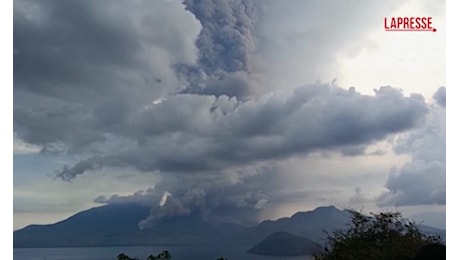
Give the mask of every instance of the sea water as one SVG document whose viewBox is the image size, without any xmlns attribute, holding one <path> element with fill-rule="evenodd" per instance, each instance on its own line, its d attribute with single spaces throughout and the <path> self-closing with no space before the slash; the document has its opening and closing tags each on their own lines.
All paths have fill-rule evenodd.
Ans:
<svg viewBox="0 0 460 260">
<path fill-rule="evenodd" d="M 279 260 L 285 259 L 290 260 L 310 260 L 314 258 L 309 256 L 295 257 L 273 256 L 264 256 L 254 255 L 246 253 L 247 247 L 232 247 L 224 246 L 220 247 L 200 246 L 151 246 L 147 247 L 88 247 L 66 248 L 13 248 L 14 260 L 117 260 L 117 257 L 121 252 L 131 257 L 135 257 L 141 260 L 145 260 L 151 254 L 155 256 L 164 250 L 168 250 L 172 256 L 172 260 L 215 260 L 221 256 L 230 260 L 264 260 L 262 259 Z"/>
</svg>

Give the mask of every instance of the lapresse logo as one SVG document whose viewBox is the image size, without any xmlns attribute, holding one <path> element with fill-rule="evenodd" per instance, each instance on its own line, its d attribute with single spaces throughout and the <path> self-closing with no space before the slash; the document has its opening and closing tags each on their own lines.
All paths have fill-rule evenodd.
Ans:
<svg viewBox="0 0 460 260">
<path fill-rule="evenodd" d="M 390 18 L 384 17 L 384 29 L 387 31 L 402 32 L 406 31 L 406 32 L 410 31 L 415 32 L 425 32 L 423 31 L 435 32 L 438 30 L 433 27 L 433 17 L 388 17 Z"/>
</svg>

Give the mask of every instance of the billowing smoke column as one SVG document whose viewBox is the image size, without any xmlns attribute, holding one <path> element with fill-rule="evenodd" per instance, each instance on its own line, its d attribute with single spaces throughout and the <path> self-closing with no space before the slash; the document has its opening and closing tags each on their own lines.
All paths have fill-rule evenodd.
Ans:
<svg viewBox="0 0 460 260">
<path fill-rule="evenodd" d="M 199 48 L 199 63 L 208 75 L 213 75 L 221 73 L 244 71 L 250 72 L 250 59 L 249 55 L 253 48 L 253 43 L 252 32 L 255 15 L 254 8 L 252 1 L 248 0 L 185 0 L 184 3 L 187 7 L 186 9 L 193 13 L 201 23 L 203 27 L 196 42 L 197 47 Z"/>
<path fill-rule="evenodd" d="M 194 67 L 180 64 L 176 66 L 179 76 L 184 77 L 186 82 L 186 87 L 185 93 L 193 93 L 219 96 L 220 95 L 235 96 L 239 98 L 246 96 L 248 94 L 250 82 L 248 75 L 251 71 L 250 54 L 254 48 L 252 33 L 255 17 L 254 6 L 252 0 L 185 0 L 186 9 L 195 15 L 202 25 L 202 29 L 196 41 L 196 45 L 199 50 L 199 55 L 198 66 Z"/>
<path fill-rule="evenodd" d="M 168 192 L 164 192 L 162 198 L 158 206 L 153 206 L 151 210 L 149 215 L 143 220 L 139 222 L 139 229 L 148 229 L 153 227 L 160 219 L 182 216 L 187 216 L 191 214 L 193 210 L 201 210 L 205 205 L 205 191 L 200 189 L 190 189 L 184 194 L 180 196 L 175 196 Z"/>
</svg>

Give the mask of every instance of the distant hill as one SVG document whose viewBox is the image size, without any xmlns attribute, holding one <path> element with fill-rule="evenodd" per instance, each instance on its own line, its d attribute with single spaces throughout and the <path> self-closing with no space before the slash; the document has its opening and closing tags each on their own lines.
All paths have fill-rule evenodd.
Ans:
<svg viewBox="0 0 460 260">
<path fill-rule="evenodd" d="M 54 224 L 44 225 L 31 225 L 24 228 L 13 233 L 13 241 L 14 247 L 72 247 L 95 246 L 115 246 L 174 244 L 198 244 L 215 243 L 222 240 L 221 235 L 229 233 L 220 231 L 228 229 L 225 225 L 218 227 L 203 220 L 200 215 L 196 214 L 180 217 L 175 217 L 159 222 L 154 228 L 147 230 L 139 230 L 138 223 L 149 215 L 150 207 L 138 204 L 131 203 L 129 204 L 114 204 L 98 207 L 83 211 L 67 219 Z"/>
<path fill-rule="evenodd" d="M 263 240 L 247 252 L 254 254 L 262 255 L 283 256 L 295 256 L 312 255 L 317 253 L 321 251 L 322 247 L 318 244 L 306 238 L 294 235 L 287 232 L 275 232 Z"/>
<path fill-rule="evenodd" d="M 133 203 L 127 204 L 112 204 L 85 210 L 57 223 L 46 225 L 30 225 L 13 233 L 13 241 L 14 247 L 70 247 L 152 245 L 194 245 L 198 244 L 231 245 L 237 245 L 251 247 L 276 232 L 287 232 L 293 235 L 308 239 L 322 245 L 325 241 L 325 231 L 330 231 L 342 227 L 351 220 L 348 211 L 340 210 L 332 206 L 317 208 L 313 211 L 299 212 L 289 217 L 264 221 L 253 227 L 245 227 L 234 224 L 224 223 L 217 224 L 205 221 L 199 213 L 193 213 L 188 216 L 175 217 L 162 220 L 148 230 L 139 230 L 138 223 L 149 215 L 150 207 Z M 421 230 L 431 233 L 438 233 L 445 239 L 445 231 L 425 226 L 420 226 Z"/>
<path fill-rule="evenodd" d="M 13 237 L 13 241 L 14 247 L 55 247 L 90 246 L 115 244 L 121 244 L 127 242 L 127 237 L 133 237 L 141 234 L 137 227 L 137 223 L 149 214 L 150 207 L 138 204 L 114 204 L 89 209 L 78 213 L 62 221 L 53 224 L 43 225 L 31 225 L 14 232 Z"/>
<path fill-rule="evenodd" d="M 326 235 L 325 231 L 331 231 L 342 227 L 351 221 L 351 215 L 346 211 L 340 210 L 331 205 L 327 207 L 319 207 L 312 211 L 302 212 L 298 212 L 290 217 L 281 218 L 276 220 L 267 220 L 262 222 L 258 225 L 253 227 L 247 228 L 237 235 L 236 241 L 248 244 L 255 244 L 275 232 L 282 231 L 288 232 L 295 235 L 307 238 L 320 244 L 325 242 Z"/>
</svg>

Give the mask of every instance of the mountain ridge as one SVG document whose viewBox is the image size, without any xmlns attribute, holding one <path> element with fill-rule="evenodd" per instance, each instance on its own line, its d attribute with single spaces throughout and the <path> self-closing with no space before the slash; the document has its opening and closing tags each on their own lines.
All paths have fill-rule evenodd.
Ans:
<svg viewBox="0 0 460 260">
<path fill-rule="evenodd" d="M 324 244 L 326 237 L 325 231 L 330 231 L 343 227 L 351 220 L 348 212 L 332 206 L 319 207 L 311 211 L 303 211 L 295 213 L 289 217 L 285 217 L 274 220 L 265 220 L 252 227 L 246 227 L 235 224 L 223 223 L 211 223 L 207 221 L 198 213 L 159 220 L 152 229 L 144 230 L 139 230 L 138 223 L 149 215 L 150 207 L 142 204 L 132 203 L 117 203 L 91 208 L 77 213 L 65 219 L 52 224 L 38 225 L 30 225 L 22 229 L 13 232 L 13 247 L 72 247 L 95 246 L 110 246 L 163 245 L 167 244 L 176 245 L 196 245 L 200 244 L 221 245 L 231 245 L 252 246 L 276 232 L 287 232 L 293 235 L 308 239 L 319 244 Z M 436 232 L 445 237 L 445 231 L 422 225 L 423 229 L 431 233 Z"/>
</svg>

